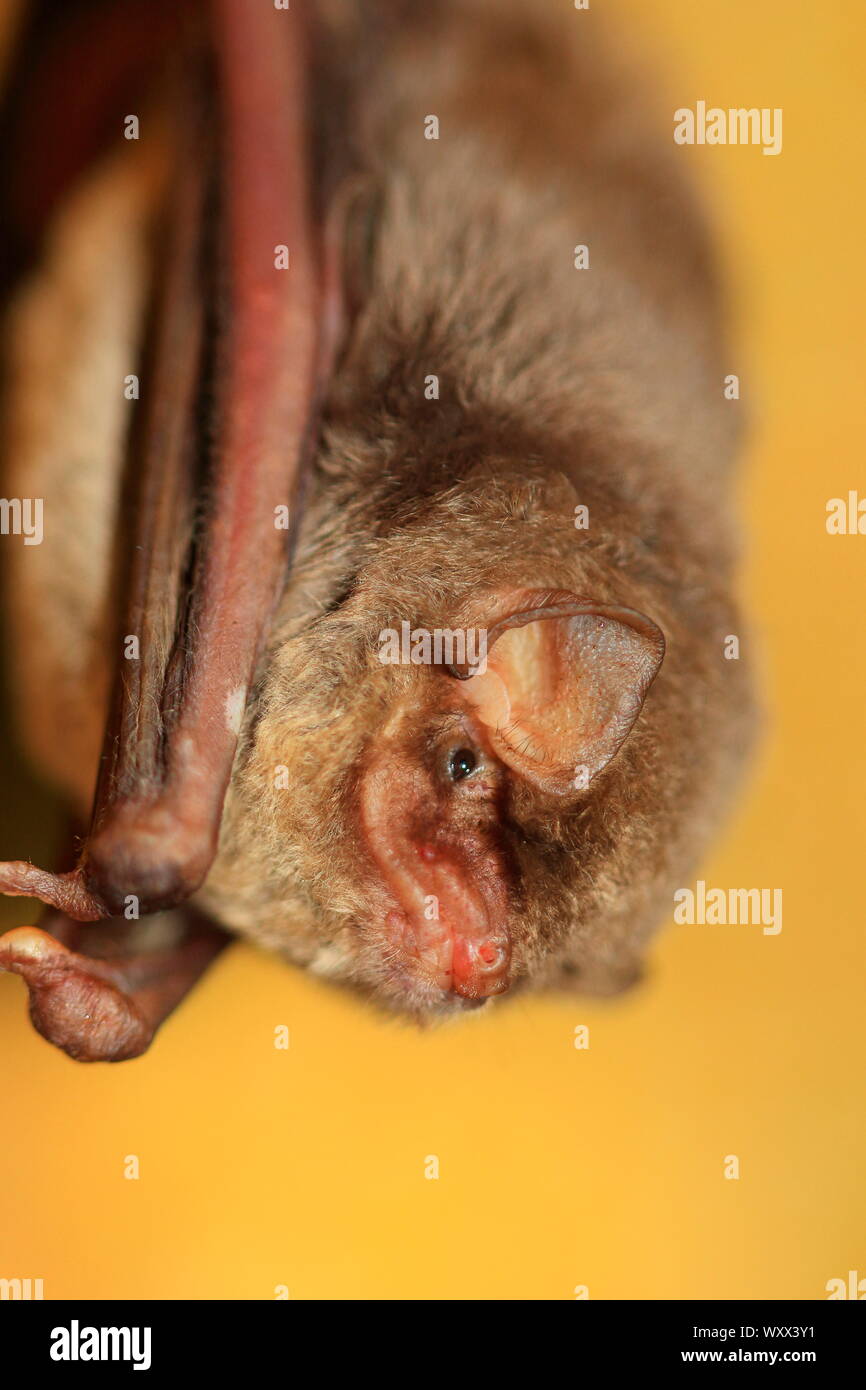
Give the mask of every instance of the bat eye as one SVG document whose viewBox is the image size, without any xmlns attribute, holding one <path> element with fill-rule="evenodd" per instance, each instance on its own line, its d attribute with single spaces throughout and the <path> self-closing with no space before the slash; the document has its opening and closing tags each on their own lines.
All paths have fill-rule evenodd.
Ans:
<svg viewBox="0 0 866 1390">
<path fill-rule="evenodd" d="M 478 760 L 474 752 L 468 748 L 461 748 L 451 754 L 448 764 L 448 772 L 451 780 L 455 782 L 463 780 L 473 772 L 478 764 Z"/>
</svg>

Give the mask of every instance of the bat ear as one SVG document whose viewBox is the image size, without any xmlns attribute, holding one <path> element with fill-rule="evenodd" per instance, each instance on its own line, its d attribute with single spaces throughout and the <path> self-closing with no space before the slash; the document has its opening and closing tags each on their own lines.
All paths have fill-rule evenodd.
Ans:
<svg viewBox="0 0 866 1390">
<path fill-rule="evenodd" d="M 571 593 L 520 594 L 520 607 L 487 628 L 487 657 L 474 668 L 451 668 L 451 673 L 465 682 L 461 693 L 485 729 L 495 752 L 506 765 L 543 790 L 562 795 L 585 787 L 615 756 L 634 724 L 664 656 L 665 638 L 656 623 L 632 609 L 586 602 Z"/>
</svg>

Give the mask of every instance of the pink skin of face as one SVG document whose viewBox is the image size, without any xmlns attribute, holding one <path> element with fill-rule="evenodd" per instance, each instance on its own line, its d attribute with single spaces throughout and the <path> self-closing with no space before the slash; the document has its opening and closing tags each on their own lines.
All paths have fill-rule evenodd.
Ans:
<svg viewBox="0 0 866 1390">
<path fill-rule="evenodd" d="M 451 734 L 441 758 L 433 760 L 447 770 L 448 750 L 470 747 L 477 752 L 478 764 L 472 775 L 454 783 L 405 749 L 398 737 L 381 743 L 365 769 L 361 786 L 361 830 L 389 903 L 382 917 L 385 951 L 395 970 L 434 990 L 476 1001 L 507 991 L 512 951 L 507 924 L 508 907 L 504 868 L 491 832 L 499 773 L 494 760 L 481 751 L 479 734 L 464 719 L 461 731 Z"/>
</svg>

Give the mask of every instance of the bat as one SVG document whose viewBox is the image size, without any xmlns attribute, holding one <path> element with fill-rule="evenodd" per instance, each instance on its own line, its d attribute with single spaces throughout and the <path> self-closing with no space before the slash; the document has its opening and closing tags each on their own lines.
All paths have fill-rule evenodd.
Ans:
<svg viewBox="0 0 866 1390">
<path fill-rule="evenodd" d="M 724 396 L 725 340 L 713 256 L 681 155 L 652 118 L 652 100 L 588 13 L 557 13 L 541 4 L 355 2 L 294 5 L 290 12 L 227 1 L 203 10 L 185 71 L 204 69 L 204 96 L 183 101 L 168 141 L 178 170 L 157 196 L 148 157 L 105 156 L 13 316 L 12 431 L 20 476 L 79 502 L 77 519 L 52 541 L 69 589 L 61 598 L 36 553 L 17 549 L 10 607 L 24 670 L 19 699 L 33 756 L 56 773 L 83 815 L 102 721 L 110 711 L 88 835 L 75 870 L 52 876 L 19 861 L 0 869 L 0 887 L 42 897 L 64 916 L 0 937 L 0 962 L 26 978 L 35 1025 L 72 1055 L 89 1060 L 137 1055 L 225 939 L 215 923 L 421 1022 L 534 988 L 616 992 L 638 977 L 646 945 L 728 801 L 749 744 L 753 710 L 747 661 L 729 657 L 739 640 L 731 479 L 738 438 L 737 407 Z M 78 386 L 55 409 L 53 431 L 31 420 L 41 325 L 59 322 L 77 247 L 99 244 L 120 214 L 140 262 L 82 273 L 96 340 L 80 350 L 90 395 L 115 374 L 145 312 L 148 402 L 128 439 L 112 414 L 87 485 L 73 484 L 56 432 L 69 436 Z M 120 622 L 104 613 L 119 475 L 125 466 L 138 540 L 126 564 Z M 86 656 L 75 668 L 51 628 L 72 609 Z M 124 634 L 141 638 L 139 661 L 118 660 L 113 699 L 103 669 Z M 296 523 L 292 549 L 275 543 L 272 516 L 287 501 Z M 65 721 L 77 732 L 60 768 L 48 733 Z M 173 960 L 145 940 L 169 909 Z M 124 957 L 122 912 L 131 896 L 143 913 Z M 147 235 L 155 201 L 168 209 L 157 246 Z M 127 314 L 109 313 L 114 278 L 126 288 Z M 221 111 L 221 137 L 212 139 L 209 101 Z M 271 259 L 285 242 L 289 274 Z"/>
</svg>

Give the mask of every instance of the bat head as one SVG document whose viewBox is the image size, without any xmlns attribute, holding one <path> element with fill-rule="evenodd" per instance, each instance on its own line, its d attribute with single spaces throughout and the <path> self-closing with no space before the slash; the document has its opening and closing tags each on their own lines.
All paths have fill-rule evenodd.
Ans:
<svg viewBox="0 0 866 1390">
<path fill-rule="evenodd" d="M 421 991 L 434 1005 L 452 996 L 471 1003 L 508 991 L 515 970 L 520 903 L 526 889 L 519 867 L 519 791 L 550 800 L 553 807 L 574 802 L 608 766 L 629 734 L 663 658 L 664 638 L 654 623 L 630 609 L 606 608 L 566 591 L 517 590 L 498 593 L 472 603 L 474 623 L 429 632 L 406 624 L 381 634 L 380 659 L 425 667 L 391 702 L 387 722 L 359 766 L 356 815 L 358 832 L 374 869 L 385 943 L 394 982 L 414 997 Z"/>
<path fill-rule="evenodd" d="M 208 905 L 229 925 L 258 937 L 320 974 L 351 983 L 389 1006 L 419 1017 L 454 1012 L 532 985 L 554 984 L 576 975 L 588 988 L 615 989 L 634 975 L 639 947 L 669 887 L 672 844 L 691 820 L 701 819 L 667 744 L 676 736 L 693 757 L 701 743 L 699 713 L 676 674 L 666 682 L 665 619 L 635 602 L 643 596 L 605 557 L 577 547 L 558 517 L 529 515 L 512 506 L 482 527 L 471 507 L 393 528 L 333 607 L 276 643 L 227 804 L 221 853 L 207 886 Z"/>
</svg>

